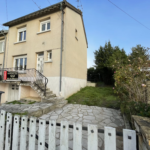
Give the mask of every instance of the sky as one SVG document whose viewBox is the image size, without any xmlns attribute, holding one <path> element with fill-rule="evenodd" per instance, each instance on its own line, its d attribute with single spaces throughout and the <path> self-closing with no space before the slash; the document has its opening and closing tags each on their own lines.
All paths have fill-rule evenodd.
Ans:
<svg viewBox="0 0 150 150">
<path fill-rule="evenodd" d="M 149 19 L 150 11 L 150 0 L 109 0 L 116 5 L 134 18 L 135 19 L 131 18 L 107 0 L 78 0 L 81 2 L 78 4 L 77 0 L 66 0 L 70 3 L 76 7 L 82 4 L 83 10 L 83 16 L 87 37 L 88 40 L 87 59 L 88 60 L 87 65 L 88 68 L 94 66 L 94 51 L 99 49 L 100 46 L 104 46 L 106 42 L 110 41 L 113 46 L 119 46 L 120 48 L 124 48 L 127 54 L 131 53 L 131 48 L 136 46 L 136 45 L 140 44 L 145 47 L 150 47 L 150 17 Z M 8 29 L 3 27 L 2 28 L 2 24 L 6 22 L 17 18 L 33 12 L 39 10 L 38 5 L 41 9 L 53 4 L 60 2 L 62 0 L 0 0 L 0 29 Z M 136 22 L 134 19 L 139 21 L 140 23 Z M 139 24 L 142 23 L 143 25 Z M 145 25 L 146 27 L 142 26 Z"/>
</svg>

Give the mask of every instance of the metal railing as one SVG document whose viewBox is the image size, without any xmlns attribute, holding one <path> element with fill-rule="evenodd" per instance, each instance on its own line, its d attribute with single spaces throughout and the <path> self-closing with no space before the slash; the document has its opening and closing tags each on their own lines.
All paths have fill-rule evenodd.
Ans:
<svg viewBox="0 0 150 150">
<path fill-rule="evenodd" d="M 1 72 L 6 71 L 13 71 L 18 72 L 18 77 L 17 81 L 20 81 L 21 83 L 26 82 L 30 82 L 36 85 L 40 90 L 44 92 L 44 96 L 46 96 L 46 89 L 48 81 L 48 80 L 44 75 L 34 68 L 28 69 L 21 68 L 17 67 L 18 68 L 5 68 L 3 69 L 5 70 L 1 69 Z"/>
</svg>

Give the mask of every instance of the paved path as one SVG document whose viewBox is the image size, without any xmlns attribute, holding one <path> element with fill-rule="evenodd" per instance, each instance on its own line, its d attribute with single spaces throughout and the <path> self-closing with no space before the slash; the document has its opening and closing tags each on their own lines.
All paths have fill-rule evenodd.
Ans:
<svg viewBox="0 0 150 150">
<path fill-rule="evenodd" d="M 60 109 L 58 109 L 40 117 L 42 119 L 48 120 L 52 119 L 53 120 L 57 120 L 57 122 L 60 122 L 61 120 L 65 120 L 69 121 L 69 124 L 74 124 L 72 123 L 77 122 L 82 123 L 83 126 L 87 126 L 89 124 L 94 124 L 98 126 L 98 128 L 103 129 L 105 125 L 106 126 L 115 127 L 118 131 L 122 130 L 123 127 L 124 129 L 124 122 L 122 117 L 120 113 L 120 111 L 112 109 L 100 107 L 91 106 L 77 105 L 71 104 L 69 104 Z M 104 150 L 104 135 L 100 133 L 98 135 L 99 146 L 99 150 Z M 82 141 L 83 145 L 83 150 L 87 150 L 87 131 L 83 131 L 83 137 Z M 69 150 L 72 150 L 73 144 L 73 133 L 72 129 L 69 129 Z M 57 149 L 58 150 L 59 150 L 60 142 L 60 129 L 57 127 L 56 139 Z M 122 137 L 117 137 L 117 150 L 122 150 Z M 48 135 L 46 135 L 46 141 L 48 141 Z"/>
</svg>

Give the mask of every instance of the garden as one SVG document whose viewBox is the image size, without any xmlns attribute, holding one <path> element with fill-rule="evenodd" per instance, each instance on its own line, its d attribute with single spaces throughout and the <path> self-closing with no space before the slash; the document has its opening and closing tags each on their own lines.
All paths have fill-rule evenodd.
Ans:
<svg viewBox="0 0 150 150">
<path fill-rule="evenodd" d="M 103 86 L 99 85 L 99 83 L 97 87 L 87 87 L 82 89 L 77 93 L 68 98 L 68 103 L 73 103 L 86 105 L 112 108 L 116 109 L 120 109 L 121 111 L 131 123 L 132 121 L 131 115 L 136 115 L 146 117 L 150 117 L 150 103 L 148 86 L 148 82 L 150 79 L 150 61 L 149 48 L 146 48 L 139 45 L 132 47 L 132 52 L 128 55 L 126 54 L 124 49 L 121 49 L 117 46 L 113 47 L 110 42 L 106 42 L 105 46 L 100 46 L 100 48 L 94 52 L 95 58 L 95 66 L 88 69 L 88 81 L 91 77 L 91 82 L 95 81 L 98 82 L 103 82 Z"/>
</svg>

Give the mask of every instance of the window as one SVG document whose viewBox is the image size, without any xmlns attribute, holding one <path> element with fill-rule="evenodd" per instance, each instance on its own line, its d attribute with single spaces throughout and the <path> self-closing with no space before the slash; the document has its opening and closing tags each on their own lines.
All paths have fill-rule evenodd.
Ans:
<svg viewBox="0 0 150 150">
<path fill-rule="evenodd" d="M 49 51 L 48 54 L 48 61 L 52 60 L 52 51 Z"/>
<path fill-rule="evenodd" d="M 26 27 L 24 28 L 18 29 L 18 42 L 25 41 L 26 39 Z"/>
<path fill-rule="evenodd" d="M 41 22 L 40 32 L 41 31 L 42 32 L 50 30 L 50 20 L 45 21 Z"/>
<path fill-rule="evenodd" d="M 15 70 L 26 70 L 27 68 L 27 56 L 24 56 L 20 57 L 15 57 L 14 60 L 14 64 Z"/>
<path fill-rule="evenodd" d="M 0 40 L 0 53 L 3 52 L 4 52 L 4 40 Z"/>
</svg>

